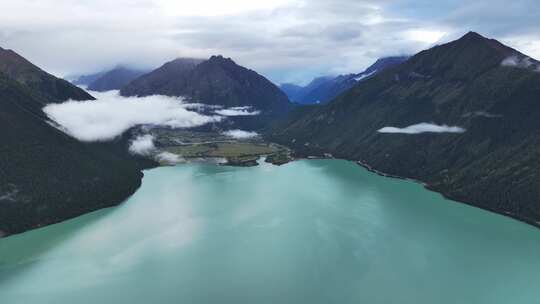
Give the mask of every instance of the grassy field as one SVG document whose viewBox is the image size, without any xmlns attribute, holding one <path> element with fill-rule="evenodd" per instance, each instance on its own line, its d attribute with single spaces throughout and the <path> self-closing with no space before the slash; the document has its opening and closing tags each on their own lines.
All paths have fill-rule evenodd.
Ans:
<svg viewBox="0 0 540 304">
<path fill-rule="evenodd" d="M 272 145 L 246 142 L 233 142 L 229 143 L 210 143 L 175 146 L 165 148 L 165 151 L 179 155 L 185 158 L 212 157 L 220 157 L 229 158 L 233 157 L 256 156 L 270 154 L 280 151 L 280 148 Z"/>
</svg>

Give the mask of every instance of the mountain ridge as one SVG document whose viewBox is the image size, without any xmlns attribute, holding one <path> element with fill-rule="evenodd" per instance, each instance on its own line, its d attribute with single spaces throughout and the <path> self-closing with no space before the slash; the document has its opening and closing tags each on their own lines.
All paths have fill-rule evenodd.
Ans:
<svg viewBox="0 0 540 304">
<path fill-rule="evenodd" d="M 279 86 L 282 90 L 290 93 L 289 98 L 295 102 L 301 104 L 313 104 L 326 103 L 354 86 L 359 82 L 371 77 L 377 73 L 407 60 L 409 56 L 393 56 L 391 57 L 384 57 L 379 59 L 374 63 L 362 72 L 358 73 L 354 73 L 335 76 L 324 76 L 313 79 L 309 84 L 304 87 L 286 83 Z"/>
<path fill-rule="evenodd" d="M 122 96 L 146 96 L 156 94 L 170 96 L 181 96 L 191 102 L 228 108 L 248 107 L 261 113 L 255 116 L 243 116 L 229 117 L 227 121 L 232 122 L 242 128 L 259 129 L 265 126 L 272 120 L 288 113 L 292 106 L 287 97 L 279 88 L 263 76 L 252 70 L 236 64 L 231 58 L 226 58 L 220 55 L 211 57 L 207 60 L 179 58 L 167 63 L 153 71 L 134 80 L 119 91 Z"/>
<path fill-rule="evenodd" d="M 113 90 L 120 90 L 121 88 L 135 79 L 149 72 L 148 71 L 132 69 L 127 67 L 122 66 L 118 66 L 108 71 L 103 73 L 98 77 L 94 80 L 88 84 L 88 89 L 92 91 L 96 91 L 101 92 Z"/>
<path fill-rule="evenodd" d="M 430 188 L 452 199 L 510 216 L 534 224 L 540 220 L 540 150 L 536 148 L 540 142 L 540 124 L 536 118 L 540 115 L 540 74 L 529 68 L 502 65 L 509 56 L 529 57 L 492 39 L 487 39 L 476 33 L 469 33 L 459 39 L 418 53 L 402 64 L 395 66 L 364 81 L 325 105 L 299 108 L 290 119 L 278 125 L 266 135 L 269 139 L 291 146 L 302 156 L 331 154 L 339 158 L 354 160 L 377 171 L 423 181 Z M 405 128 L 423 122 L 439 125 L 458 126 L 466 130 L 462 133 L 383 134 L 378 131 L 385 127 Z"/>
<path fill-rule="evenodd" d="M 44 71 L 14 51 L 0 48 L 0 71 L 10 78 L 38 92 L 51 102 L 58 102 L 65 101 L 69 99 L 81 101 L 84 100 L 92 100 L 96 99 L 83 90 L 73 85 L 67 81 L 56 77 Z"/>
<path fill-rule="evenodd" d="M 0 71 L 0 128 L 8 131 L 0 133 L 0 139 L 4 145 L 0 153 L 0 237 L 25 231 L 71 218 L 95 210 L 116 205 L 134 193 L 141 183 L 143 164 L 128 156 L 123 145 L 115 143 L 83 143 L 57 129 L 42 110 L 44 105 L 53 102 L 62 102 L 58 97 L 72 99 L 89 96 L 80 93 L 80 89 L 57 79 L 24 60 L 8 58 L 5 52 L 0 57 L 0 70 L 10 68 L 10 76 Z M 60 87 L 48 87 L 51 82 L 60 83 Z M 40 85 L 38 81 L 44 81 L 46 85 Z M 22 63 L 22 67 L 13 66 Z"/>
</svg>

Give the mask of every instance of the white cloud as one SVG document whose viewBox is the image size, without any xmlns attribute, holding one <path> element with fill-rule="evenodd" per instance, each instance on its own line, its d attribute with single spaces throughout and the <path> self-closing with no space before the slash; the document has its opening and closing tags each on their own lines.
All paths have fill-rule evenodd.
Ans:
<svg viewBox="0 0 540 304">
<path fill-rule="evenodd" d="M 214 0 L 191 1 L 185 0 L 38 0 L 1 0 L 0 5 L 0 45 L 5 48 L 12 48 L 46 70 L 61 75 L 96 72 L 121 63 L 150 68 L 177 57 L 197 57 L 206 58 L 214 54 L 223 54 L 243 65 L 258 71 L 276 82 L 307 81 L 314 76 L 338 73 L 357 73 L 382 56 L 414 53 L 432 45 L 434 41 L 444 42 L 472 30 L 497 39 L 533 57 L 540 57 L 540 33 L 538 25 L 539 15 L 536 0 L 521 0 L 509 5 L 506 0 L 479 0 L 463 5 L 462 1 L 441 0 L 432 6 L 433 1 L 403 0 L 287 0 L 265 1 L 233 0 L 222 1 Z"/>
<path fill-rule="evenodd" d="M 526 68 L 530 67 L 533 63 L 531 59 L 532 58 L 527 57 L 519 58 L 516 56 L 511 56 L 504 59 L 501 64 L 504 66 L 508 66 Z"/>
<path fill-rule="evenodd" d="M 132 140 L 128 150 L 133 154 L 135 154 L 154 158 L 158 162 L 171 165 L 178 164 L 184 162 L 184 159 L 180 156 L 176 154 L 165 151 L 160 151 L 155 147 L 154 142 L 154 136 L 149 134 L 141 135 Z"/>
<path fill-rule="evenodd" d="M 373 75 L 378 72 L 376 71 L 378 70 L 373 70 L 372 72 L 365 74 L 359 76 L 355 78 L 356 81 L 360 81 Z"/>
<path fill-rule="evenodd" d="M 184 160 L 183 158 L 176 154 L 175 154 L 168 152 L 165 151 L 165 152 L 158 153 L 155 157 L 156 160 L 162 163 L 171 164 L 177 164 L 183 162 Z"/>
<path fill-rule="evenodd" d="M 129 147 L 129 151 L 134 154 L 144 155 L 148 155 L 154 151 L 155 149 L 154 140 L 153 142 L 154 138 L 152 135 L 146 134 L 148 135 L 142 135 L 135 138 L 135 139 L 131 141 L 131 143 Z"/>
<path fill-rule="evenodd" d="M 423 43 L 431 44 L 435 43 L 441 40 L 447 33 L 443 31 L 435 30 L 410 30 L 405 33 L 406 36 L 410 39 L 414 41 L 425 42 Z"/>
<path fill-rule="evenodd" d="M 540 71 L 540 64 L 534 60 L 529 57 L 526 56 L 521 58 L 517 56 L 510 56 L 506 58 L 501 62 L 501 66 L 514 67 L 526 69 L 534 69 L 534 71 Z"/>
<path fill-rule="evenodd" d="M 465 129 L 457 126 L 438 125 L 427 123 L 421 123 L 413 125 L 403 128 L 389 127 L 385 127 L 378 130 L 379 133 L 386 133 L 410 134 L 433 133 L 462 133 L 466 131 Z"/>
<path fill-rule="evenodd" d="M 503 66 L 509 66 L 514 67 L 518 65 L 519 61 L 520 60 L 516 57 L 518 56 L 511 56 L 506 58 L 501 62 L 502 67 Z"/>
<path fill-rule="evenodd" d="M 145 97 L 121 97 L 116 90 L 103 93 L 91 92 L 97 99 L 96 101 L 69 101 L 59 104 L 49 104 L 43 110 L 48 116 L 62 127 L 64 131 L 82 141 L 104 141 L 113 139 L 132 127 L 140 125 L 153 125 L 177 128 L 186 128 L 200 126 L 208 123 L 220 121 L 224 118 L 217 116 L 206 116 L 187 109 L 182 98 L 169 97 L 156 95 Z"/>
<path fill-rule="evenodd" d="M 242 0 L 229 0 L 225 1 L 205 0 L 199 0 L 195 1 L 189 0 L 159 0 L 156 1 L 166 15 L 179 16 L 187 16 L 191 15 L 202 16 L 214 16 L 234 14 L 256 10 L 269 9 L 274 9 L 278 7 L 295 1 L 293 0 L 280 0 L 264 1 Z"/>
<path fill-rule="evenodd" d="M 222 133 L 223 135 L 238 139 L 246 139 L 256 137 L 258 136 L 258 133 L 241 130 L 230 130 Z"/>
<path fill-rule="evenodd" d="M 250 116 L 259 115 L 260 111 L 255 110 L 251 111 L 251 107 L 247 106 L 249 107 L 235 107 L 224 109 L 216 110 L 215 113 L 224 116 Z"/>
</svg>

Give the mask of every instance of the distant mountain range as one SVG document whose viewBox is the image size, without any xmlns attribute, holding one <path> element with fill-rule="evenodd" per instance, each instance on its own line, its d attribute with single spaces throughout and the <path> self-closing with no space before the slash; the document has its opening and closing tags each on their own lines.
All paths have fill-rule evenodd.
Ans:
<svg viewBox="0 0 540 304">
<path fill-rule="evenodd" d="M 91 74 L 83 75 L 72 75 L 65 77 L 73 84 L 79 86 L 88 86 L 95 81 L 104 75 L 107 71 L 102 71 L 100 72 Z"/>
<path fill-rule="evenodd" d="M 53 102 L 61 102 L 68 99 L 79 100 L 94 99 L 89 94 L 66 81 L 55 77 L 43 71 L 13 51 L 0 49 L 0 129 L 4 130 L 0 135 L 1 146 L 0 155 L 0 236 L 19 232 L 64 220 L 91 211 L 120 203 L 130 195 L 139 187 L 142 176 L 137 164 L 112 144 L 94 144 L 82 143 L 60 131 L 47 118 L 42 109 L 44 105 Z"/>
<path fill-rule="evenodd" d="M 133 80 L 149 72 L 148 71 L 128 68 L 123 66 L 118 66 L 111 70 L 93 74 L 80 76 L 71 82 L 76 85 L 82 85 L 87 86 L 88 90 L 102 92 L 113 90 L 119 90 Z"/>
<path fill-rule="evenodd" d="M 287 95 L 291 101 L 301 104 L 323 104 L 328 102 L 354 86 L 359 82 L 365 80 L 386 69 L 402 63 L 408 59 L 408 56 L 401 56 L 397 57 L 386 57 L 378 60 L 364 71 L 357 74 L 340 75 L 336 77 L 328 76 L 316 78 L 304 87 L 286 83 L 279 86 Z"/>
<path fill-rule="evenodd" d="M 117 67 L 105 73 L 89 84 L 88 87 L 89 90 L 101 92 L 113 90 L 119 90 L 126 85 L 135 79 L 147 73 L 148 71 L 130 69 L 125 67 Z"/>
<path fill-rule="evenodd" d="M 358 161 L 371 168 L 392 175 L 416 179 L 426 183 L 429 188 L 440 192 L 450 198 L 517 218 L 536 225 L 540 224 L 540 97 L 540 63 L 495 40 L 470 32 L 458 40 L 423 51 L 403 63 L 387 69 L 358 84 L 326 105 L 300 108 L 268 135 L 269 139 L 294 147 L 299 155 L 320 155 L 331 153 L 336 157 Z"/>
</svg>

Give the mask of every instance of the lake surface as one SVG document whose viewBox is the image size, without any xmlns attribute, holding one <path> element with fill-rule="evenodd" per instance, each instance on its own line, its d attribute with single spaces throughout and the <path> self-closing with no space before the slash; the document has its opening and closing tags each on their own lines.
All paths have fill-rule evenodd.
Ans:
<svg viewBox="0 0 540 304">
<path fill-rule="evenodd" d="M 334 160 L 304 160 L 277 167 L 266 164 L 253 168 L 237 168 L 195 164 L 146 170 L 142 188 L 123 205 L 83 216 L 70 221 L 0 240 L 0 303 L 52 303 L 56 304 L 97 303 L 325 303 L 476 303 L 538 303 L 540 299 L 540 230 L 511 219 L 447 200 L 415 183 L 378 176 L 350 162 Z"/>
</svg>

